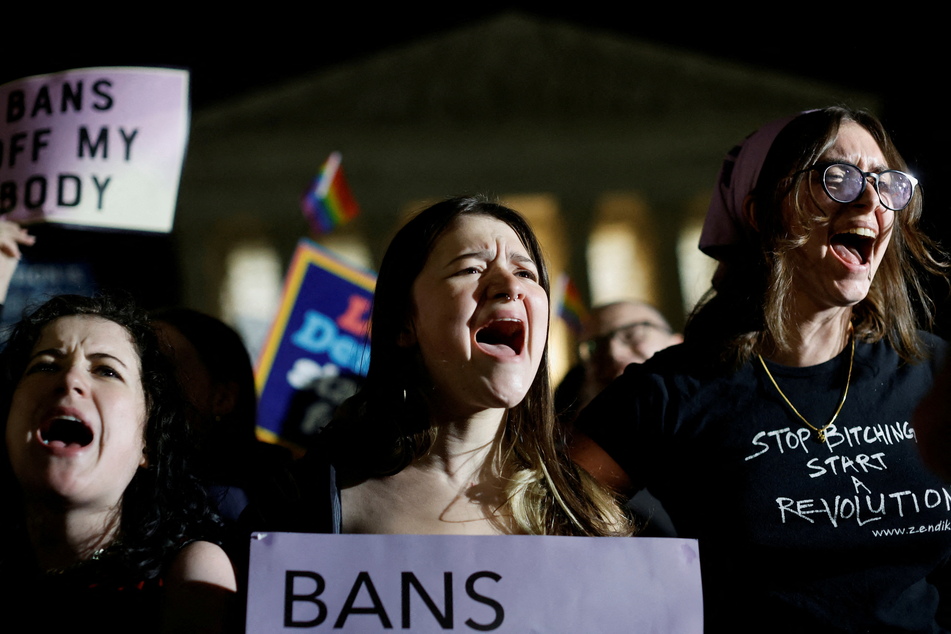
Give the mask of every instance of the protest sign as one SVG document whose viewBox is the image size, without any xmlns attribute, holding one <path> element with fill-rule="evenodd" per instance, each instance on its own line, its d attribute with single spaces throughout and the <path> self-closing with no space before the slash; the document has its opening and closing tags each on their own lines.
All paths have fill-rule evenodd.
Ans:
<svg viewBox="0 0 951 634">
<path fill-rule="evenodd" d="M 366 344 L 375 275 L 347 264 L 310 240 L 302 239 L 299 243 L 287 275 L 280 309 L 263 348 L 256 370 L 256 381 L 259 393 L 258 434 L 266 440 L 282 440 L 301 447 L 307 446 L 310 439 L 329 419 L 337 405 L 355 392 L 360 377 L 365 376 L 369 362 L 369 352 Z"/>
<path fill-rule="evenodd" d="M 171 229 L 189 127 L 188 72 L 181 69 L 104 67 L 81 69 L 26 78 L 0 86 L 0 107 L 4 108 L 0 124 L 0 216 L 24 224 L 47 222 L 87 227 L 169 233 Z"/>
<path fill-rule="evenodd" d="M 256 533 L 251 538 L 247 617 L 247 633 L 329 631 L 370 633 L 397 630 L 419 632 L 472 631 L 570 633 L 673 632 L 683 634 L 702 633 L 702 597 L 697 540 L 666 538 L 618 538 L 513 536 L 334 535 L 289 533 Z"/>
<path fill-rule="evenodd" d="M 12 278 L 0 315 L 0 329 L 13 325 L 20 321 L 28 307 L 55 295 L 66 294 L 93 295 L 99 288 L 96 282 L 92 265 L 87 261 L 57 260 L 38 262 L 24 261 L 20 261 Z"/>
</svg>

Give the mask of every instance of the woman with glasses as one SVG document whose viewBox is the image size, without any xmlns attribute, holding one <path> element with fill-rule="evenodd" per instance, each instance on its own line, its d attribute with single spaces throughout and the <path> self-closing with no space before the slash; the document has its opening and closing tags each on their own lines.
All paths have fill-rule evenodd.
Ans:
<svg viewBox="0 0 951 634">
<path fill-rule="evenodd" d="M 947 268 L 919 227 L 921 192 L 879 121 L 865 113 L 830 107 L 765 125 L 729 153 L 702 234 L 700 248 L 720 262 L 712 289 L 688 321 L 684 343 L 628 370 L 582 413 L 575 457 L 592 472 L 628 491 L 647 487 L 666 507 L 681 536 L 700 538 L 708 631 L 933 632 L 949 625 L 938 617 L 944 563 L 951 553 L 951 492 L 920 464 L 911 420 L 913 408 L 931 384 L 945 343 L 918 329 L 930 305 L 919 273 L 943 273 Z"/>
</svg>

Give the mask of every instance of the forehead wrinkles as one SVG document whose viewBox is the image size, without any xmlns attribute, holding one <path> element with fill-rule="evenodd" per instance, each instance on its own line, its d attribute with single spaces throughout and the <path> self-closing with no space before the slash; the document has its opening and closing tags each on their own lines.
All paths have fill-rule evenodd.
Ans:
<svg viewBox="0 0 951 634">
<path fill-rule="evenodd" d="M 824 161 L 833 161 L 850 163 L 860 167 L 863 171 L 880 172 L 890 168 L 882 150 L 872 134 L 864 127 L 854 121 L 845 121 L 840 126 L 835 138 L 824 150 L 821 156 Z"/>
<path fill-rule="evenodd" d="M 523 243 L 522 238 L 511 226 L 490 216 L 483 216 L 489 220 L 488 231 L 465 226 L 466 220 L 457 219 L 436 239 L 427 262 L 437 255 L 444 257 L 450 262 L 467 257 L 471 257 L 487 261 L 496 259 L 501 254 L 513 262 L 537 264 L 528 246 Z"/>
<path fill-rule="evenodd" d="M 874 156 L 864 153 L 848 153 L 850 154 L 836 152 L 833 147 L 833 151 L 828 152 L 822 156 L 821 160 L 825 162 L 846 163 L 854 165 L 858 167 L 865 172 L 879 173 L 890 168 L 883 157 L 879 156 Z"/>
<path fill-rule="evenodd" d="M 91 315 L 71 315 L 56 319 L 43 326 L 28 355 L 29 360 L 43 352 L 52 351 L 58 356 L 64 356 L 76 348 L 81 349 L 85 358 L 107 356 L 118 360 L 130 367 L 141 369 L 141 361 L 139 348 L 131 333 L 123 326 L 111 320 Z"/>
</svg>

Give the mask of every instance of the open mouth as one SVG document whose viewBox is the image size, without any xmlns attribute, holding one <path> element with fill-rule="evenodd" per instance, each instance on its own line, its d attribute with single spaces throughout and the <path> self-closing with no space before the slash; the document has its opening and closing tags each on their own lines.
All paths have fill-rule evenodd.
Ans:
<svg viewBox="0 0 951 634">
<path fill-rule="evenodd" d="M 522 321 L 514 319 L 501 319 L 491 321 L 480 329 L 476 334 L 476 341 L 484 346 L 497 352 L 519 355 L 523 349 L 525 337 L 525 329 Z"/>
<path fill-rule="evenodd" d="M 85 447 L 93 441 L 93 431 L 81 420 L 72 416 L 64 416 L 48 420 L 40 427 L 39 434 L 43 443 L 50 446 L 59 447 L 68 447 L 72 446 Z"/>
<path fill-rule="evenodd" d="M 859 265 L 868 263 L 875 243 L 876 235 L 873 230 L 866 228 L 853 228 L 841 233 L 833 235 L 830 242 L 831 246 L 839 258 L 848 264 Z"/>
</svg>

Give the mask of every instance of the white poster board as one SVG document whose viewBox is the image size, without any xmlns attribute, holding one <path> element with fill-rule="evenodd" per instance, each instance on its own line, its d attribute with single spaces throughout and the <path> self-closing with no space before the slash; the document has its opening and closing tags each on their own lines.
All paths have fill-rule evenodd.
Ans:
<svg viewBox="0 0 951 634">
<path fill-rule="evenodd" d="M 87 227 L 169 233 L 171 229 L 189 128 L 188 71 L 158 68 L 105 67 L 81 69 L 27 78 L 0 85 L 0 216 L 23 224 L 54 222 Z"/>
<path fill-rule="evenodd" d="M 498 536 L 346 535 L 283 533 L 255 533 L 251 538 L 247 633 L 310 632 L 474 632 L 614 633 L 649 632 L 687 634 L 702 633 L 702 597 L 697 540 L 665 538 L 614 538 Z"/>
</svg>

